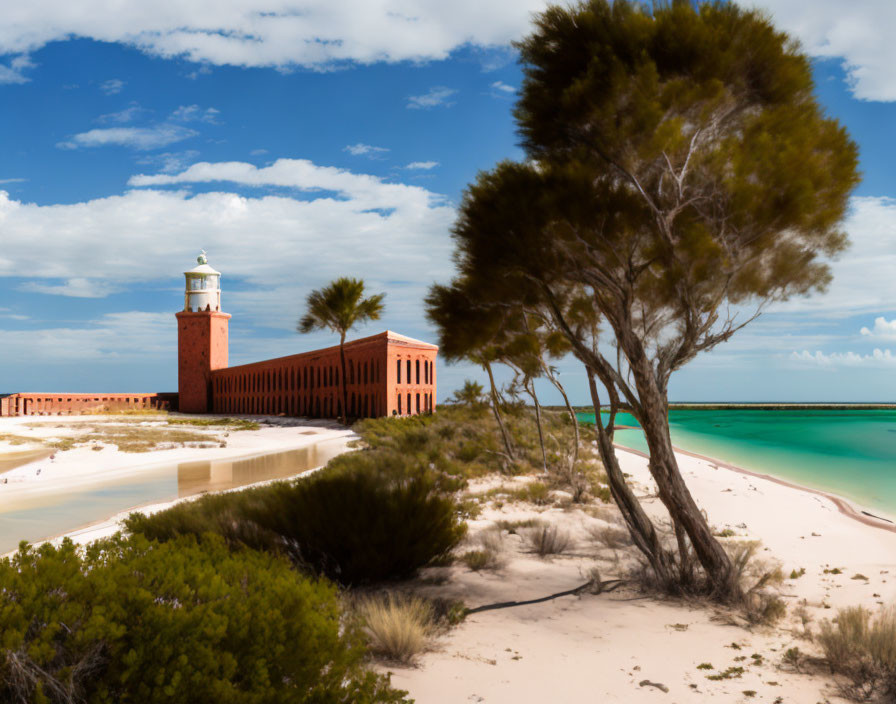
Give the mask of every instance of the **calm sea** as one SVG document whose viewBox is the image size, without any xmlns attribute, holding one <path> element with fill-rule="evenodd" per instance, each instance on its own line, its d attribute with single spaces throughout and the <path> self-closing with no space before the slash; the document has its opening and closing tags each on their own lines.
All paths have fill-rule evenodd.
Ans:
<svg viewBox="0 0 896 704">
<path fill-rule="evenodd" d="M 670 410 L 670 426 L 673 442 L 679 448 L 710 456 L 750 470 L 771 474 L 793 482 L 839 494 L 867 507 L 896 516 L 896 410 L 760 410 L 746 409 L 712 410 Z M 648 451 L 640 429 L 617 430 L 616 442 L 627 447 Z M 638 426 L 629 414 L 619 414 L 617 424 Z M 594 414 L 579 414 L 580 421 L 594 422 Z"/>
</svg>

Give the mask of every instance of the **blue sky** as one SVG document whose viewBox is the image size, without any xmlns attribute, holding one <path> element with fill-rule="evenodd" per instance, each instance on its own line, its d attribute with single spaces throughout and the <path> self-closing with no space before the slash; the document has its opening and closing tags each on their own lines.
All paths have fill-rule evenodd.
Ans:
<svg viewBox="0 0 896 704">
<path fill-rule="evenodd" d="M 243 363 L 332 344 L 327 334 L 300 336 L 293 331 L 308 291 L 344 273 L 365 278 L 371 291 L 386 291 L 387 316 L 358 335 L 387 328 L 431 340 L 420 300 L 431 282 L 448 280 L 452 272 L 449 231 L 463 187 L 481 170 L 504 158 L 520 158 L 511 113 L 521 75 L 510 42 L 524 34 L 539 0 L 439 3 L 422 0 L 329 3 L 255 0 L 130 3 L 110 5 L 109 0 L 40 0 L 13 11 L 0 28 L 0 284 L 0 390 L 126 391 L 176 389 L 176 333 L 173 314 L 182 304 L 183 273 L 202 247 L 223 275 L 224 309 L 231 313 L 231 363 Z M 846 226 L 854 246 L 834 264 L 835 281 L 828 294 L 778 305 L 730 342 L 679 371 L 670 388 L 673 400 L 895 400 L 896 388 L 896 150 L 891 137 L 896 111 L 896 51 L 889 37 L 896 26 L 896 4 L 878 0 L 853 1 L 846 17 L 838 0 L 813 1 L 811 18 L 805 17 L 808 0 L 769 0 L 761 4 L 814 55 L 819 96 L 830 114 L 844 122 L 860 146 L 864 181 L 856 193 Z M 559 364 L 574 402 L 587 402 L 585 380 L 573 361 Z M 440 399 L 476 370 L 441 366 Z"/>
</svg>

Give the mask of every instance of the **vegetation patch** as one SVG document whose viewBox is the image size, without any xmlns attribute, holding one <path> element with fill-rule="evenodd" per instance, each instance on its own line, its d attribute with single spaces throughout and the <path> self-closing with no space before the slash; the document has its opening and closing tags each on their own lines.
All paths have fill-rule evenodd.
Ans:
<svg viewBox="0 0 896 704">
<path fill-rule="evenodd" d="M 364 598 L 358 606 L 358 612 L 371 649 L 375 653 L 389 660 L 409 665 L 417 655 L 426 649 L 434 626 L 434 613 L 430 603 L 418 597 L 410 596 L 401 596 L 389 593 L 383 596 Z"/>
<path fill-rule="evenodd" d="M 62 704 L 70 702 L 285 702 L 398 702 L 406 699 L 390 687 L 387 679 L 364 668 L 361 633 L 344 625 L 336 589 L 325 582 L 298 576 L 286 561 L 257 551 L 230 551 L 222 539 L 207 535 L 200 540 L 188 536 L 159 545 L 140 536 L 116 537 L 79 549 L 68 539 L 59 547 L 22 548 L 15 556 L 0 561 L 0 591 L 4 596 L 4 608 L 0 610 L 0 701 Z"/>
</svg>

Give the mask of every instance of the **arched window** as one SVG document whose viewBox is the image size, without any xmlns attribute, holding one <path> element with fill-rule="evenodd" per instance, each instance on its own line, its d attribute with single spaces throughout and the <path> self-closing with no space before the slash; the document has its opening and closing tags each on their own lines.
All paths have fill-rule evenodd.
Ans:
<svg viewBox="0 0 896 704">
<path fill-rule="evenodd" d="M 396 383 L 399 384 L 401 383 L 401 360 L 399 359 L 397 360 L 396 361 Z"/>
<path fill-rule="evenodd" d="M 411 371 L 411 361 L 409 358 L 406 362 L 406 375 L 407 383 L 410 384 L 412 383 L 411 378 L 412 380 Z"/>
<path fill-rule="evenodd" d="M 401 393 L 397 393 L 397 411 L 400 416 L 402 413 L 402 397 Z"/>
<path fill-rule="evenodd" d="M 420 362 L 418 358 L 416 361 L 415 359 L 415 377 L 416 381 L 415 383 L 419 385 L 420 383 Z"/>
<path fill-rule="evenodd" d="M 364 382 L 365 384 L 369 383 L 369 362 L 365 361 L 364 366 Z"/>
<path fill-rule="evenodd" d="M 410 415 L 412 412 L 411 397 L 411 393 L 407 393 L 407 413 Z M 410 364 L 410 362 L 407 363 Z"/>
<path fill-rule="evenodd" d="M 418 392 L 416 395 L 416 413 L 419 414 L 421 410 L 420 403 L 420 395 Z"/>
</svg>

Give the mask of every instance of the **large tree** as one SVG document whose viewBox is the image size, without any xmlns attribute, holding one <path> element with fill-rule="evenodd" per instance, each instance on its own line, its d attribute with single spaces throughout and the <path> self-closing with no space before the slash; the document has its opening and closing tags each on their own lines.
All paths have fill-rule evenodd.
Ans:
<svg viewBox="0 0 896 704">
<path fill-rule="evenodd" d="M 709 588 L 722 596 L 736 593 L 730 560 L 712 533 L 680 474 L 672 447 L 668 423 L 668 387 L 671 374 L 701 353 L 728 339 L 770 303 L 824 288 L 831 276 L 826 260 L 847 246 L 840 228 L 857 175 L 857 148 L 838 122 L 826 116 L 814 97 L 810 61 L 792 40 L 775 30 L 764 16 L 729 3 L 654 2 L 650 8 L 627 0 L 593 0 L 570 8 L 551 7 L 536 18 L 534 33 L 519 44 L 526 76 L 515 115 L 529 160 L 524 164 L 504 164 L 480 177 L 466 194 L 455 232 L 461 275 L 483 293 L 514 281 L 535 292 L 578 356 L 611 394 L 618 393 L 643 427 L 650 453 L 649 468 L 674 525 L 683 570 L 693 549 Z M 586 297 L 609 331 L 618 355 L 605 354 L 569 315 L 569 292 Z"/>
<path fill-rule="evenodd" d="M 308 295 L 306 303 L 308 309 L 297 325 L 297 330 L 302 333 L 309 333 L 315 330 L 326 329 L 339 334 L 341 408 L 342 423 L 347 423 L 346 363 L 344 349 L 346 335 L 354 326 L 366 322 L 379 319 L 382 313 L 384 294 L 377 294 L 364 298 L 364 281 L 347 277 L 340 277 L 321 289 L 314 290 Z"/>
</svg>

